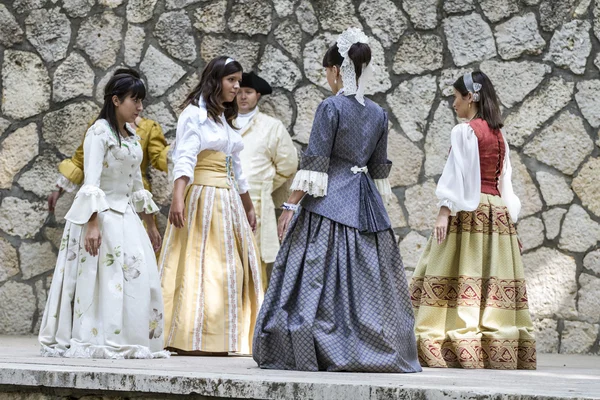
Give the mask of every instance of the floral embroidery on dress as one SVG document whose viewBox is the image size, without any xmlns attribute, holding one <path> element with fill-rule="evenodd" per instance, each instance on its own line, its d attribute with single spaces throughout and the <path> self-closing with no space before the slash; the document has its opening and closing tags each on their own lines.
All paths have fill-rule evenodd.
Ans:
<svg viewBox="0 0 600 400">
<path fill-rule="evenodd" d="M 59 250 L 62 251 L 67 247 L 67 243 L 68 243 L 70 237 L 68 233 L 61 239 L 61 244 Z"/>
<path fill-rule="evenodd" d="M 116 246 L 111 253 L 107 253 L 103 262 L 104 266 L 111 266 L 115 263 L 116 259 L 120 257 L 121 255 L 121 246 Z"/>
<path fill-rule="evenodd" d="M 122 298 L 123 296 L 123 286 L 121 276 L 119 273 L 115 273 L 112 278 L 112 279 L 109 280 L 108 285 L 109 292 L 113 295 L 118 298 Z"/>
<path fill-rule="evenodd" d="M 135 279 L 139 277 L 141 273 L 139 266 L 142 260 L 141 255 L 129 255 L 126 253 L 124 253 L 124 262 L 122 266 L 124 277 L 126 281 L 130 281 Z"/>
<path fill-rule="evenodd" d="M 72 250 L 68 250 L 67 261 L 71 261 L 76 259 L 77 257 L 77 256 L 76 252 Z"/>
<path fill-rule="evenodd" d="M 157 309 L 153 309 L 149 325 L 150 332 L 149 333 L 149 338 L 154 339 L 159 338 L 163 332 L 163 328 L 162 324 L 163 314 L 158 311 Z"/>
</svg>

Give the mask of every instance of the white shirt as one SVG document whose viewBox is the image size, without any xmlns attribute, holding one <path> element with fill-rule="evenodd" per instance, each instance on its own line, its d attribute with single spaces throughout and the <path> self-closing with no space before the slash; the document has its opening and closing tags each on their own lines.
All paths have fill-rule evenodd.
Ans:
<svg viewBox="0 0 600 400">
<path fill-rule="evenodd" d="M 445 206 L 451 210 L 451 215 L 455 215 L 459 211 L 473 211 L 479 206 L 481 187 L 481 178 L 478 139 L 473 130 L 468 123 L 462 123 L 455 126 L 451 133 L 451 150 L 436 189 L 436 195 L 439 200 L 438 207 Z M 499 180 L 499 190 L 513 222 L 517 222 L 518 217 L 521 207 L 520 199 L 514 194 L 511 180 L 512 172 L 509 156 L 510 151 L 506 137 L 502 131 L 506 148 L 502 173 Z"/>
<path fill-rule="evenodd" d="M 197 161 L 197 155 L 202 151 L 207 150 L 220 151 L 232 157 L 234 170 L 238 185 L 240 194 L 246 193 L 249 187 L 247 180 L 243 174 L 240 159 L 240 153 L 244 147 L 241 135 L 228 125 L 223 114 L 219 115 L 221 124 L 218 124 L 208 117 L 205 101 L 201 98 L 198 106 L 188 105 L 179 116 L 173 153 L 174 166 L 173 171 L 173 181 L 183 176 L 189 177 L 189 185 L 194 181 L 194 171 Z"/>
</svg>

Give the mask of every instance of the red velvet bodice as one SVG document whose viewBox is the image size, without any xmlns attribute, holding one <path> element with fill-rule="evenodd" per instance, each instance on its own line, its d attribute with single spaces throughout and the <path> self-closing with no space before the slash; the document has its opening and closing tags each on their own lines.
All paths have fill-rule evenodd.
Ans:
<svg viewBox="0 0 600 400">
<path fill-rule="evenodd" d="M 480 160 L 481 182 L 481 192 L 487 194 L 496 195 L 500 195 L 498 187 L 498 183 L 502 170 L 505 154 L 505 145 L 502 133 L 498 130 L 492 130 L 484 119 L 477 118 L 468 123 L 474 131 L 478 139 L 479 156 Z"/>
</svg>

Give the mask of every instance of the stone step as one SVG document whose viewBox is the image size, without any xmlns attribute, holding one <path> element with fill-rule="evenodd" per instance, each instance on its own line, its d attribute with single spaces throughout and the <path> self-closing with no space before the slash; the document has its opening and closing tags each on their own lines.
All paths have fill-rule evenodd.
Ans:
<svg viewBox="0 0 600 400">
<path fill-rule="evenodd" d="M 20 398 L 47 400 L 74 398 L 87 399 L 89 395 L 117 398 L 175 399 L 185 395 L 195 399 L 215 398 L 242 399 L 384 400 L 392 399 L 516 399 L 520 400 L 561 399 L 600 399 L 600 357 L 571 355 L 539 355 L 538 371 L 519 371 L 436 369 L 427 368 L 419 374 L 394 374 L 303 372 L 258 369 L 251 357 L 186 357 L 174 356 L 166 360 L 104 360 L 44 358 L 39 356 L 36 338 L 0 336 L 0 400 Z M 55 397 L 2 397 L 9 391 L 20 393 L 38 393 L 42 396 Z"/>
</svg>

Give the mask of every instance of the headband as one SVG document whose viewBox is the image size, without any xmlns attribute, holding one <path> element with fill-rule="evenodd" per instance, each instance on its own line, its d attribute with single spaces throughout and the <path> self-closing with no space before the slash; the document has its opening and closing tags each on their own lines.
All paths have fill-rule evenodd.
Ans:
<svg viewBox="0 0 600 400">
<path fill-rule="evenodd" d="M 234 61 L 236 61 L 232 58 L 227 58 L 227 61 L 226 59 L 225 65 L 226 65 Z"/>
<path fill-rule="evenodd" d="M 469 72 L 464 74 L 463 78 L 466 89 L 473 95 L 473 102 L 477 102 L 480 100 L 480 96 L 479 91 L 481 90 L 482 86 L 481 84 L 473 81 L 472 72 Z"/>
</svg>

